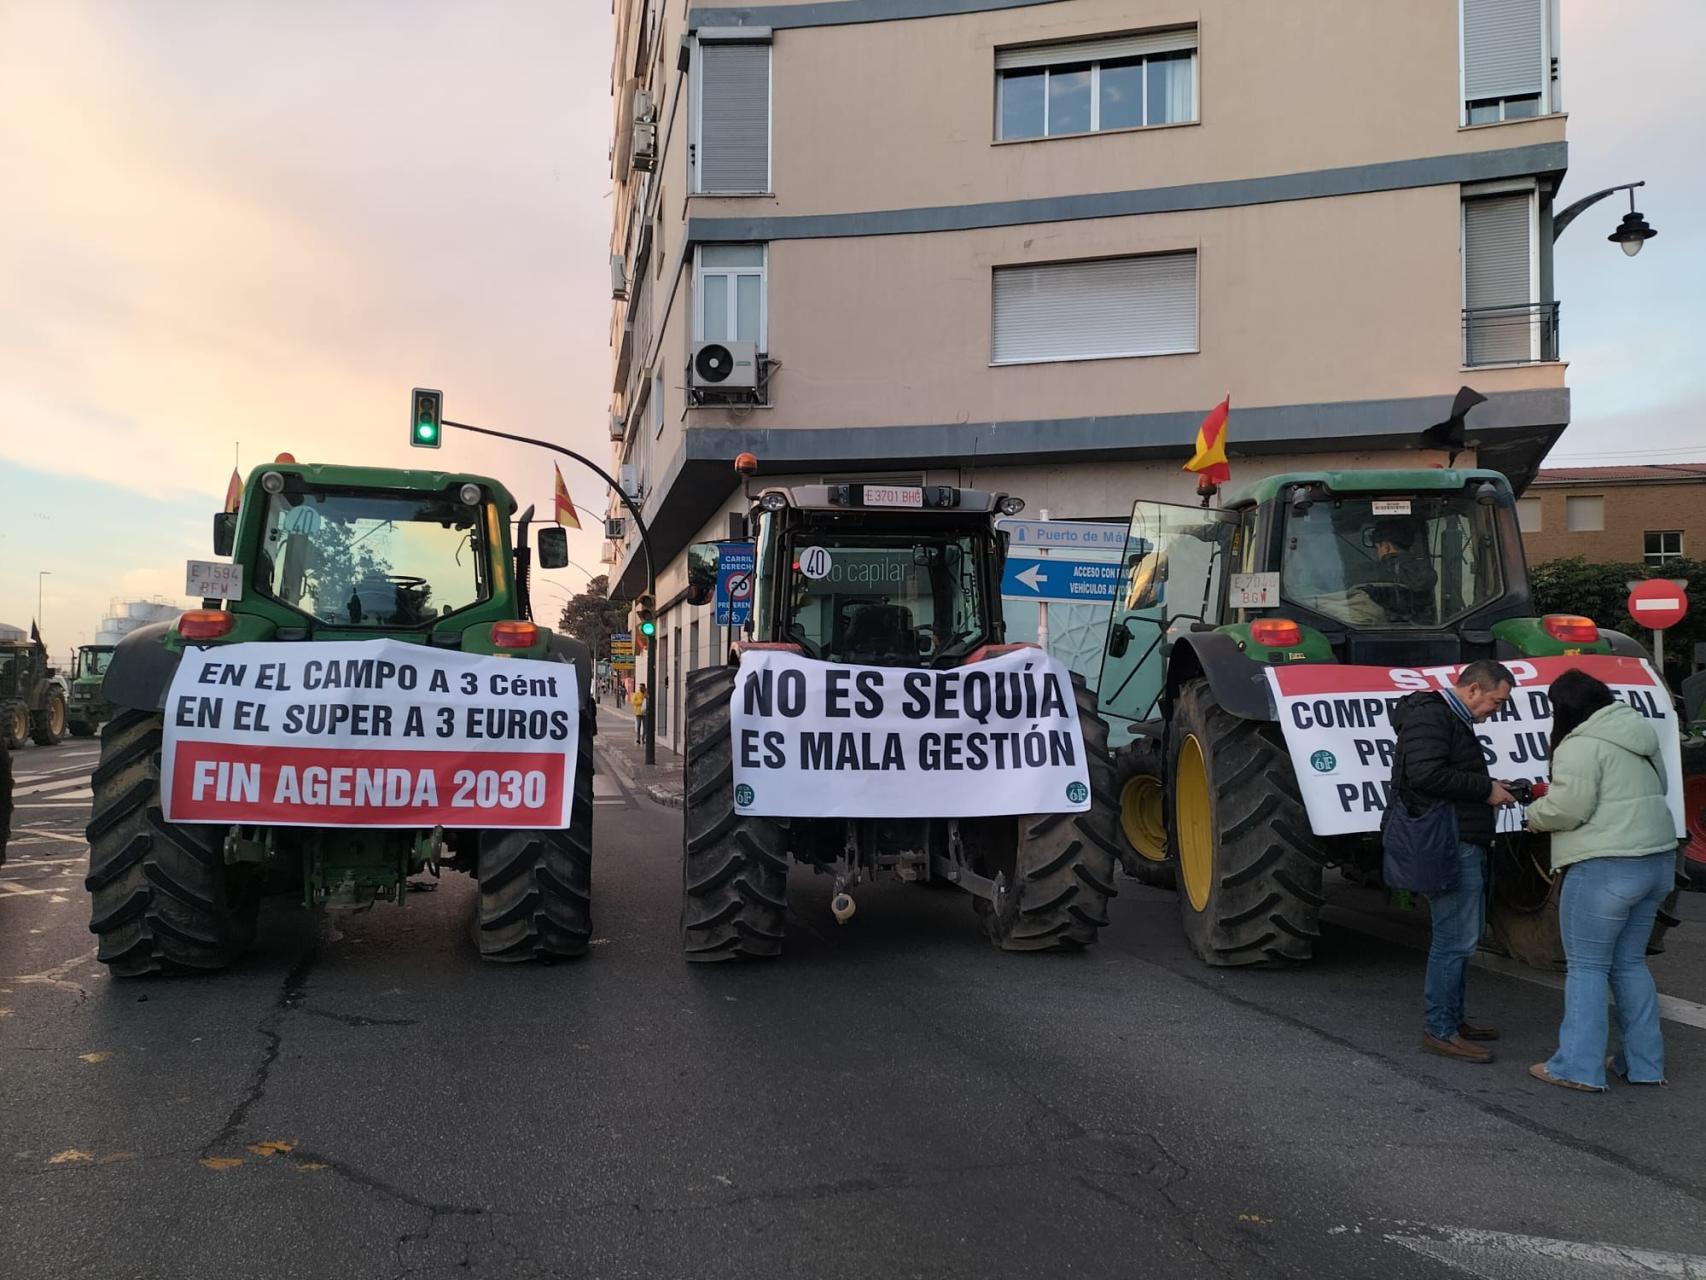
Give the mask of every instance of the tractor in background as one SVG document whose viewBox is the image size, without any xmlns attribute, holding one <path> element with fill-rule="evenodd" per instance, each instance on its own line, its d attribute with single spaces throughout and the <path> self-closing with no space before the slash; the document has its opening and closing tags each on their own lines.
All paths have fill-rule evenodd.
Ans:
<svg viewBox="0 0 1706 1280">
<path fill-rule="evenodd" d="M 19 749 L 32 739 L 38 746 L 53 746 L 61 741 L 67 730 L 68 685 L 50 661 L 45 646 L 38 640 L 19 639 L 0 640 L 0 734 L 4 734 L 12 751 Z"/>
<path fill-rule="evenodd" d="M 102 690 L 106 671 L 116 646 L 100 644 L 79 646 L 74 663 L 66 712 L 68 730 L 76 737 L 90 737 L 113 715 L 113 706 L 104 696 Z"/>
<path fill-rule="evenodd" d="M 1576 616 L 1535 616 L 1512 489 L 1504 475 L 1490 470 L 1418 469 L 1291 473 L 1267 477 L 1211 509 L 1139 501 L 1134 505 L 1120 587 L 1110 618 L 1099 696 L 1103 713 L 1124 721 L 1134 736 L 1115 756 L 1123 864 L 1128 873 L 1149 884 L 1176 886 L 1183 930 L 1193 951 L 1210 966 L 1282 964 L 1311 958 L 1328 868 L 1377 883 L 1381 858 L 1377 834 L 1320 837 L 1312 830 L 1264 673 L 1279 663 L 1335 663 L 1420 668 L 1452 666 L 1475 660 L 1595 654 L 1646 655 L 1637 641 Z M 1554 886 L 1536 837 L 1499 836 L 1492 858 L 1491 934 L 1512 954 L 1542 968 L 1562 965 Z"/>
</svg>

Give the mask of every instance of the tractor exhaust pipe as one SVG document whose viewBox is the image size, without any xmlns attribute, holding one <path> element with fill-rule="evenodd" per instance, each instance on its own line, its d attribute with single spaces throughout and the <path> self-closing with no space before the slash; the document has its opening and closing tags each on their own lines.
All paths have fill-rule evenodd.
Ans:
<svg viewBox="0 0 1706 1280">
<path fill-rule="evenodd" d="M 853 917 L 857 909 L 857 905 L 853 897 L 845 891 L 840 891 L 833 895 L 830 906 L 831 912 L 838 924 L 845 924 Z"/>
</svg>

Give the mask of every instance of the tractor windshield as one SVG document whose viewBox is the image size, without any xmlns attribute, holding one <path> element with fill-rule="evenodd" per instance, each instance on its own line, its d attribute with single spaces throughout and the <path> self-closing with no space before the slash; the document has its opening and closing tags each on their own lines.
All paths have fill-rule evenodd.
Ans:
<svg viewBox="0 0 1706 1280">
<path fill-rule="evenodd" d="M 490 589 L 484 570 L 487 551 L 480 521 L 486 508 L 465 505 L 446 496 L 312 491 L 270 495 L 254 579 L 259 591 L 326 624 L 344 627 L 408 627 L 422 625 L 485 599 Z"/>
<path fill-rule="evenodd" d="M 98 676 L 104 674 L 112 658 L 112 651 L 104 649 L 83 649 L 80 654 L 80 663 L 78 672 L 79 676 Z"/>
<path fill-rule="evenodd" d="M 847 534 L 813 531 L 796 534 L 791 550 L 792 563 L 786 575 L 788 635 L 814 656 L 834 661 L 880 665 L 913 665 L 961 656 L 983 640 L 986 626 L 978 567 L 982 561 L 974 535 L 942 536 Z"/>
<path fill-rule="evenodd" d="M 1291 501 L 1286 518 L 1281 577 L 1281 597 L 1294 604 L 1357 628 L 1423 628 L 1444 625 L 1500 597 L 1503 590 L 1495 507 L 1462 491 L 1399 497 L 1326 495 L 1314 501 Z"/>
</svg>

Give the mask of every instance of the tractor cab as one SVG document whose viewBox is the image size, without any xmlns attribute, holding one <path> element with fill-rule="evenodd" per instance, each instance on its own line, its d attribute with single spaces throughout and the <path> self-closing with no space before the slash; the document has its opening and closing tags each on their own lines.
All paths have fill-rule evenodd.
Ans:
<svg viewBox="0 0 1706 1280">
<path fill-rule="evenodd" d="M 1535 618 L 1512 490 L 1503 474 L 1484 470 L 1421 469 L 1295 473 L 1264 478 L 1213 510 L 1139 501 L 1134 507 L 1119 594 L 1114 603 L 1101 687 L 1103 710 L 1125 720 L 1144 721 L 1157 715 L 1171 654 L 1182 633 L 1214 631 L 1228 636 L 1244 658 L 1259 666 L 1308 661 L 1390 666 L 1434 666 L 1526 653 L 1607 652 L 1610 647 L 1590 621 L 1565 617 Z"/>
<path fill-rule="evenodd" d="M 993 526 L 994 517 L 1023 510 L 1023 500 L 976 489 L 853 482 L 765 488 L 753 503 L 752 517 L 756 547 L 751 634 L 759 640 L 796 644 L 806 655 L 834 662 L 887 666 L 950 667 L 961 663 L 980 646 L 1001 642 L 1005 634 L 999 591 L 1004 542 Z"/>
</svg>

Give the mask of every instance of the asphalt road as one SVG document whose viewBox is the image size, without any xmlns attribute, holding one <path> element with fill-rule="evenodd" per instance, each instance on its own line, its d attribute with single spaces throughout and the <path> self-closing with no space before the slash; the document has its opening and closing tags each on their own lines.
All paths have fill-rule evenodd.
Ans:
<svg viewBox="0 0 1706 1280">
<path fill-rule="evenodd" d="M 1670 1088 L 1581 1096 L 1531 1083 L 1524 1068 L 1549 1052 L 1561 1001 L 1548 980 L 1476 970 L 1471 1009 L 1506 1030 L 1495 1066 L 1463 1067 L 1418 1052 L 1420 963 L 1413 920 L 1373 922 L 1353 893 L 1311 967 L 1287 972 L 1205 971 L 1182 948 L 1171 895 L 1125 883 L 1101 945 L 1082 956 L 1008 956 L 987 947 L 968 902 L 951 892 L 899 886 L 866 890 L 850 925 L 832 923 L 827 882 L 796 872 L 788 954 L 773 965 L 689 970 L 676 953 L 680 817 L 602 772 L 596 814 L 596 942 L 586 961 L 547 969 L 482 966 L 471 943 L 472 883 L 451 875 L 399 908 L 320 916 L 269 904 L 256 950 L 239 969 L 210 980 L 114 983 L 94 961 L 82 882 L 90 743 L 19 752 L 19 828 L 0 887 L 0 1277 L 781 1277 L 1706 1277 L 1706 894 L 1684 901 L 1689 923 L 1654 967 L 1669 1004 Z"/>
</svg>

